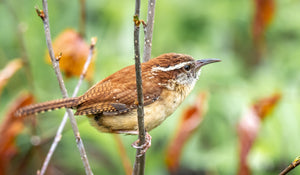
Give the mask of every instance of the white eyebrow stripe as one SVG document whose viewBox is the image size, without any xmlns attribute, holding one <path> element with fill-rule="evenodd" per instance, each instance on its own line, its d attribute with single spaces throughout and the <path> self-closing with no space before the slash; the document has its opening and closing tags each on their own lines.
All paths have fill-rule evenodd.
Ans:
<svg viewBox="0 0 300 175">
<path fill-rule="evenodd" d="M 164 67 L 156 67 L 152 68 L 152 71 L 165 71 L 163 72 L 174 70 L 179 69 L 188 64 L 190 64 L 194 62 L 192 61 L 187 61 L 189 62 L 185 62 L 175 65 L 176 66 Z"/>
</svg>

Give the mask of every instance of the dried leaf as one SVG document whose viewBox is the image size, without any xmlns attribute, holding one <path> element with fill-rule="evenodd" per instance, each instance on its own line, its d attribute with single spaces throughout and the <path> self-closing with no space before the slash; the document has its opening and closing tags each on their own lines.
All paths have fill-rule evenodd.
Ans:
<svg viewBox="0 0 300 175">
<path fill-rule="evenodd" d="M 205 109 L 206 93 L 200 93 L 197 98 L 193 106 L 192 106 L 185 110 L 178 125 L 177 130 L 177 131 L 174 137 L 170 142 L 169 146 L 167 147 L 166 162 L 168 168 L 170 172 L 174 172 L 178 169 L 179 165 L 180 157 L 184 146 L 188 139 L 192 136 L 194 132 L 199 126 L 203 119 L 206 110 Z"/>
<path fill-rule="evenodd" d="M 251 173 L 247 163 L 247 157 L 252 146 L 256 138 L 259 131 L 261 122 L 265 118 L 270 114 L 281 97 L 281 95 L 277 93 L 269 97 L 264 98 L 260 100 L 256 103 L 247 111 L 246 112 L 241 119 L 237 127 L 238 136 L 239 136 L 240 158 L 240 165 L 238 173 L 240 175 L 250 175 Z"/>
<path fill-rule="evenodd" d="M 273 111 L 273 109 L 277 103 L 281 98 L 281 94 L 277 93 L 269 97 L 262 99 L 255 104 L 254 103 L 253 108 L 257 115 L 262 119 L 263 119 L 269 114 Z"/>
<path fill-rule="evenodd" d="M 252 26 L 253 44 L 252 58 L 250 62 L 252 65 L 256 65 L 261 62 L 261 60 L 267 48 L 265 44 L 265 32 L 268 26 L 271 22 L 274 16 L 274 0 L 255 0 L 254 17 Z"/>
<path fill-rule="evenodd" d="M 275 5 L 274 0 L 255 0 L 255 13 L 253 25 L 253 35 L 255 40 L 257 40 L 257 41 L 262 39 L 264 32 L 267 26 L 269 25 L 273 18 L 274 14 L 274 7 Z"/>
<path fill-rule="evenodd" d="M 23 122 L 23 118 L 20 117 L 18 118 L 14 116 L 15 111 L 21 107 L 26 106 L 33 103 L 34 102 L 34 98 L 33 96 L 29 94 L 30 95 L 22 95 L 13 103 L 4 119 L 3 123 L 0 127 L 0 133 L 1 137 L 0 142 L 0 174 L 5 174 L 7 168 L 9 164 L 12 157 L 16 154 L 17 154 L 18 150 L 15 144 L 15 139 L 18 134 L 23 130 L 24 126 Z"/>
<path fill-rule="evenodd" d="M 57 58 L 61 57 L 59 61 L 60 69 L 65 73 L 66 77 L 70 77 L 75 76 L 79 77 L 81 74 L 85 63 L 88 57 L 90 47 L 76 31 L 72 29 L 67 29 L 59 35 L 55 40 L 53 44 L 53 48 L 55 52 L 55 57 Z M 86 74 L 86 79 L 91 80 L 93 75 L 94 69 L 94 60 L 93 58 Z M 46 56 L 47 63 L 51 64 L 50 57 L 47 50 L 45 58 Z M 62 54 L 61 56 L 59 55 Z"/>
<path fill-rule="evenodd" d="M 0 95 L 1 93 L 3 88 L 7 83 L 8 81 L 14 74 L 16 72 L 23 66 L 23 63 L 21 59 L 15 59 L 11 61 L 10 61 L 2 70 L 0 73 Z"/>
</svg>

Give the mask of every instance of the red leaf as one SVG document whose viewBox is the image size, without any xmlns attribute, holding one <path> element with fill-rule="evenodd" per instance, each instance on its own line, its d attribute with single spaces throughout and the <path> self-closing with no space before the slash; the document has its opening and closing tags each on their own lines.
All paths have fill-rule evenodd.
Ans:
<svg viewBox="0 0 300 175">
<path fill-rule="evenodd" d="M 18 118 L 14 116 L 15 111 L 19 108 L 33 103 L 34 99 L 32 95 L 22 95 L 13 103 L 4 119 L 3 123 L 0 127 L 0 133 L 1 137 L 0 142 L 0 174 L 4 174 L 6 173 L 6 169 L 8 166 L 12 157 L 16 154 L 17 154 L 18 150 L 15 144 L 15 139 L 18 134 L 22 131 L 24 127 L 23 120 L 21 117 Z"/>
<path fill-rule="evenodd" d="M 240 156 L 240 165 L 238 173 L 240 175 L 250 175 L 251 173 L 247 163 L 247 157 L 256 138 L 259 131 L 262 120 L 270 114 L 281 97 L 281 95 L 279 94 L 275 94 L 271 96 L 264 98 L 260 100 L 256 103 L 244 114 L 239 123 L 237 127 L 237 130 L 239 138 Z"/>
<path fill-rule="evenodd" d="M 273 18 L 274 14 L 274 7 L 275 5 L 274 0 L 255 0 L 255 10 L 253 26 L 253 35 L 255 40 L 257 41 L 262 40 L 263 35 L 266 28 L 269 25 Z"/>
<path fill-rule="evenodd" d="M 184 111 L 180 121 L 178 124 L 177 131 L 174 137 L 170 142 L 169 146 L 167 147 L 166 162 L 168 168 L 170 172 L 175 172 L 178 168 L 181 154 L 184 146 L 188 139 L 192 136 L 195 131 L 199 126 L 203 119 L 205 112 L 205 107 L 204 109 L 206 98 L 206 93 L 200 93 L 197 98 L 193 106 L 190 107 Z"/>
</svg>

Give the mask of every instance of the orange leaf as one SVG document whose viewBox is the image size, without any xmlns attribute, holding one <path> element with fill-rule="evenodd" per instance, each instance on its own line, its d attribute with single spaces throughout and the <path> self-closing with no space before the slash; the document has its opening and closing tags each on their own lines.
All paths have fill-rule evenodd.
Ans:
<svg viewBox="0 0 300 175">
<path fill-rule="evenodd" d="M 18 118 L 14 116 L 15 111 L 19 108 L 33 103 L 34 99 L 32 95 L 21 95 L 12 105 L 9 109 L 8 113 L 7 113 L 1 126 L 0 127 L 0 133 L 1 137 L 0 142 L 0 174 L 5 174 L 7 168 L 9 164 L 12 157 L 16 154 L 17 154 L 18 150 L 15 145 L 15 139 L 18 134 L 23 130 L 24 126 L 22 118 Z"/>
<path fill-rule="evenodd" d="M 0 93 L 2 92 L 2 88 L 6 85 L 9 79 L 13 76 L 15 72 L 19 70 L 23 65 L 23 63 L 21 59 L 15 59 L 11 61 L 6 65 L 5 69 L 4 67 L 0 73 Z"/>
<path fill-rule="evenodd" d="M 273 111 L 274 108 L 277 103 L 281 98 L 281 94 L 278 93 L 271 96 L 260 100 L 255 104 L 253 106 L 254 111 L 255 111 L 260 118 L 263 119 L 269 114 Z"/>
<path fill-rule="evenodd" d="M 264 32 L 267 26 L 269 25 L 273 18 L 274 14 L 274 7 L 275 5 L 274 0 L 255 0 L 255 13 L 253 25 L 253 35 L 255 40 L 258 41 L 262 39 L 263 35 Z"/>
<path fill-rule="evenodd" d="M 177 128 L 177 131 L 174 137 L 170 142 L 169 146 L 167 147 L 166 162 L 167 165 L 170 172 L 174 172 L 178 169 L 180 157 L 183 149 L 184 145 L 187 141 L 193 134 L 194 132 L 199 126 L 203 119 L 205 112 L 205 107 L 204 109 L 206 98 L 206 93 L 200 93 L 197 98 L 193 106 L 190 107 L 184 111 L 180 121 Z"/>
<path fill-rule="evenodd" d="M 240 165 L 238 173 L 240 175 L 247 175 L 251 174 L 250 170 L 247 163 L 247 157 L 256 138 L 259 131 L 260 125 L 262 121 L 274 108 L 277 103 L 281 97 L 281 95 L 279 94 L 275 94 L 271 96 L 264 98 L 260 100 L 256 103 L 244 114 L 239 123 L 237 127 L 238 136 L 239 136 L 240 158 Z"/>
<path fill-rule="evenodd" d="M 59 60 L 60 69 L 65 73 L 66 77 L 70 77 L 75 76 L 79 77 L 81 74 L 85 63 L 88 57 L 90 47 L 76 31 L 72 29 L 67 29 L 59 35 L 55 40 L 53 44 L 53 50 L 54 48 L 56 58 L 60 58 Z M 93 75 L 94 69 L 94 60 L 93 58 L 87 72 L 86 77 L 89 80 L 91 80 Z M 46 53 L 46 57 L 47 63 L 51 64 L 50 57 L 47 50 Z"/>
</svg>

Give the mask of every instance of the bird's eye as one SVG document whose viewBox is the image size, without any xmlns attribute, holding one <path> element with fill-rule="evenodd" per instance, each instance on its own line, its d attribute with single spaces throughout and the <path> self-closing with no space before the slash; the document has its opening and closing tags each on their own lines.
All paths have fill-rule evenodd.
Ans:
<svg viewBox="0 0 300 175">
<path fill-rule="evenodd" d="M 191 66 L 189 65 L 185 65 L 184 68 L 185 71 L 189 71 L 191 68 Z"/>
</svg>

